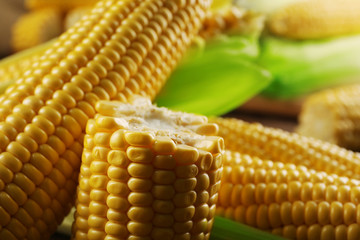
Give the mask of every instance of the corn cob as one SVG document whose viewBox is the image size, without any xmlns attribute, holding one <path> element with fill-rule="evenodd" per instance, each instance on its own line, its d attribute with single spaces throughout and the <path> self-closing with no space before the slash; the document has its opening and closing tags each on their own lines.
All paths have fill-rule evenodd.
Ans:
<svg viewBox="0 0 360 240">
<path fill-rule="evenodd" d="M 360 113 L 358 109 L 360 105 L 360 85 L 350 85 L 322 91 L 309 96 L 304 103 L 299 119 L 299 125 L 296 131 L 300 134 L 316 138 L 336 144 L 342 147 L 356 151 L 360 151 Z"/>
<path fill-rule="evenodd" d="M 136 94 L 153 98 L 159 90 L 200 27 L 208 1 L 122 0 L 103 0 L 98 3 L 89 15 L 85 17 L 60 37 L 23 76 L 0 97 L 0 239 L 14 239 L 18 238 L 37 239 L 47 239 L 69 211 L 74 199 L 86 122 L 95 114 L 94 106 L 98 100 L 116 99 L 126 101 Z"/>
<path fill-rule="evenodd" d="M 358 16 L 360 9 L 360 3 L 356 0 L 345 0 L 341 1 L 327 0 L 307 0 L 294 3 L 276 11 L 269 17 L 268 27 L 271 33 L 283 37 L 295 39 L 314 39 L 338 36 L 360 32 L 360 20 Z"/>
<path fill-rule="evenodd" d="M 216 213 L 220 215 L 260 229 L 270 231 L 288 238 L 297 239 L 335 239 L 335 228 L 344 226 L 347 233 L 343 239 L 360 239 L 360 181 L 338 176 L 334 174 L 330 175 L 323 172 L 308 169 L 304 166 L 263 160 L 238 153 L 227 151 L 224 157 L 224 167 L 221 187 L 219 191 L 219 199 Z"/>
<path fill-rule="evenodd" d="M 320 171 L 324 171 L 330 174 L 333 173 L 344 176 L 360 179 L 360 155 L 332 144 L 315 139 L 302 136 L 295 133 L 291 133 L 278 129 L 268 128 L 256 123 L 251 124 L 237 119 L 230 119 L 214 118 L 209 121 L 219 124 L 219 136 L 224 138 L 227 149 L 254 156 L 266 159 L 288 163 L 300 164 L 312 169 Z"/>
<path fill-rule="evenodd" d="M 50 40 L 58 36 L 62 33 L 62 13 L 58 9 L 54 8 L 47 8 L 27 13 L 22 16 L 18 20 L 14 25 L 12 31 L 12 46 L 14 51 L 20 51 L 28 48 L 33 47 Z"/>
<path fill-rule="evenodd" d="M 96 109 L 99 114 L 93 120 L 89 120 L 85 137 L 78 191 L 73 235 L 75 239 L 197 239 L 209 239 L 209 235 L 212 225 L 221 177 L 222 155 L 224 147 L 222 138 L 214 136 L 217 130 L 216 124 L 207 124 L 207 118 L 179 112 L 171 112 L 164 108 L 156 108 L 147 100 L 139 99 L 133 104 L 121 104 L 117 102 L 97 102 Z"/>
<path fill-rule="evenodd" d="M 64 29 L 66 30 L 70 28 L 83 17 L 91 11 L 92 7 L 93 6 L 82 6 L 70 10 L 67 12 L 64 21 Z"/>
<path fill-rule="evenodd" d="M 77 7 L 86 6 L 91 6 L 95 4 L 100 0 L 25 0 L 25 5 L 28 9 L 35 10 L 51 7 L 54 8 L 58 8 L 62 10 L 69 10 Z"/>
</svg>

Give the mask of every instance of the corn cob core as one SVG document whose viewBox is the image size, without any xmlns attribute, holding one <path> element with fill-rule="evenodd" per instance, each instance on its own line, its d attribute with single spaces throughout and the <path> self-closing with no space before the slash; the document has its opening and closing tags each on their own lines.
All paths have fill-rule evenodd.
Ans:
<svg viewBox="0 0 360 240">
<path fill-rule="evenodd" d="M 357 179 L 360 179 L 360 155 L 337 146 L 320 140 L 299 135 L 295 133 L 290 133 L 282 130 L 265 127 L 257 123 L 249 123 L 236 119 L 231 119 L 215 118 L 208 121 L 219 124 L 219 136 L 223 137 L 226 145 L 227 149 L 249 155 L 280 162 L 287 163 L 300 164 L 312 169 L 319 171 L 323 171 L 330 174 L 334 173 L 341 176 L 345 176 Z"/>
<path fill-rule="evenodd" d="M 96 107 L 99 114 L 93 120 L 89 120 L 85 137 L 75 217 L 75 222 L 73 226 L 73 238 L 79 239 L 209 239 L 209 234 L 212 227 L 221 175 L 222 165 L 222 154 L 224 147 L 222 138 L 214 136 L 217 130 L 217 126 L 213 124 L 208 124 L 205 117 L 177 112 L 172 112 L 164 108 L 156 108 L 148 101 L 140 99 L 133 104 L 121 104 L 117 102 L 99 102 Z"/>
<path fill-rule="evenodd" d="M 227 151 L 224 157 L 224 162 L 222 182 L 219 193 L 219 199 L 216 213 L 242 223 L 278 234 L 291 239 L 360 239 L 360 189 L 359 180 L 352 179 L 310 170 L 303 166 L 263 160 L 238 153 Z M 338 234 L 341 238 L 335 238 Z M 345 236 L 343 231 L 345 226 Z"/>
<path fill-rule="evenodd" d="M 336 144 L 342 147 L 356 151 L 360 150 L 360 112 L 357 107 L 360 106 L 360 85 L 350 85 L 322 91 L 311 95 L 304 103 L 299 119 L 299 125 L 296 131 L 300 134 L 316 138 Z"/>
<path fill-rule="evenodd" d="M 54 8 L 58 8 L 64 10 L 69 10 L 77 7 L 86 6 L 90 6 L 95 4 L 100 0 L 25 0 L 25 5 L 28 9 L 35 10 L 51 7 Z"/>
<path fill-rule="evenodd" d="M 308 0 L 294 3 L 274 12 L 270 17 L 268 25 L 270 32 L 276 35 L 288 38 L 297 39 L 313 39 L 339 36 L 348 34 L 359 33 L 360 31 L 360 20 L 358 16 L 360 9 L 359 1 L 355 0 L 345 0 L 341 1 L 327 0 Z"/>
<path fill-rule="evenodd" d="M 72 28 L 62 35 L 21 78 L 0 97 L 0 239 L 46 239 L 52 234 L 73 205 L 86 123 L 95 113 L 94 107 L 97 101 L 115 99 L 126 101 L 136 93 L 153 99 L 200 27 L 205 9 L 208 5 L 208 1 L 123 0 L 103 0 L 98 3 L 92 11 Z"/>
<path fill-rule="evenodd" d="M 14 25 L 12 31 L 12 39 L 11 39 L 13 50 L 17 52 L 28 48 L 33 47 L 50 40 L 58 36 L 62 33 L 63 29 L 62 19 L 62 15 L 61 11 L 56 8 L 46 8 L 35 11 L 27 13 L 20 17 Z"/>
</svg>

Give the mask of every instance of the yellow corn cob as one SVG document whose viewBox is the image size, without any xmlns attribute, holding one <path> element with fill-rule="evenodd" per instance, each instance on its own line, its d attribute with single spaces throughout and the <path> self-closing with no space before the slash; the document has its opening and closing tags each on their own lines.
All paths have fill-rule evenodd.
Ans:
<svg viewBox="0 0 360 240">
<path fill-rule="evenodd" d="M 327 0 L 307 0 L 294 3 L 287 6 L 276 11 L 270 16 L 268 25 L 269 29 L 272 33 L 283 37 L 295 39 L 313 39 L 338 36 L 360 32 L 360 20 L 359 16 L 360 8 L 360 4 L 358 0 L 345 0 L 341 1 Z"/>
<path fill-rule="evenodd" d="M 58 9 L 54 8 L 47 8 L 25 14 L 21 17 L 18 20 L 14 25 L 12 31 L 12 46 L 14 51 L 20 51 L 40 44 L 50 40 L 58 36 L 62 33 L 62 14 Z"/>
<path fill-rule="evenodd" d="M 21 78 L 0 97 L 0 239 L 14 239 L 18 238 L 37 239 L 47 239 L 69 211 L 74 200 L 86 121 L 95 115 L 94 106 L 98 100 L 115 99 L 125 101 L 136 94 L 153 98 L 159 90 L 200 27 L 205 10 L 208 5 L 208 1 L 126 0 L 103 0 L 97 4 L 91 13 L 62 35 Z"/>
<path fill-rule="evenodd" d="M 306 136 L 314 137 L 322 140 L 327 141 L 352 150 L 359 151 L 360 149 L 360 114 L 359 110 L 360 104 L 360 85 L 354 85 L 346 86 L 325 90 L 314 94 L 306 99 L 299 117 L 299 125 L 297 129 L 297 132 Z"/>
<path fill-rule="evenodd" d="M 25 0 L 25 4 L 27 8 L 33 10 L 37 10 L 42 8 L 53 7 L 58 8 L 63 10 L 67 10 L 82 6 L 93 5 L 100 0 Z"/>
<path fill-rule="evenodd" d="M 360 157 L 359 153 L 355 153 L 326 142 L 319 140 L 302 136 L 295 133 L 291 133 L 278 129 L 268 128 L 256 123 L 251 124 L 237 119 L 230 119 L 214 118 L 209 121 L 219 124 L 219 135 L 224 138 L 227 149 L 259 157 L 265 159 L 287 163 L 301 164 L 309 168 L 313 169 L 350 177 L 360 179 Z"/>
<path fill-rule="evenodd" d="M 66 30 L 70 28 L 74 25 L 83 17 L 91 11 L 92 7 L 93 6 L 82 6 L 70 10 L 67 12 L 64 21 L 64 29 Z"/>
<path fill-rule="evenodd" d="M 78 192 L 73 235 L 76 239 L 191 239 L 209 239 L 220 184 L 222 165 L 223 139 L 215 136 L 217 129 L 216 125 L 207 123 L 207 118 L 179 112 L 172 112 L 164 108 L 157 108 L 151 105 L 150 101 L 139 99 L 133 104 L 123 104 L 116 102 L 100 102 L 95 106 L 98 113 L 94 120 L 89 120 L 87 127 L 87 133 L 84 139 L 84 146 Z"/>
<path fill-rule="evenodd" d="M 339 226 L 345 226 L 348 234 L 344 239 L 360 239 L 360 181 L 338 176 L 334 174 L 330 175 L 326 173 L 308 169 L 302 165 L 284 164 L 280 162 L 266 161 L 251 156 L 228 151 L 224 156 L 224 167 L 221 187 L 219 191 L 219 198 L 216 213 L 248 225 L 283 235 L 288 238 L 297 239 L 335 239 L 335 232 L 328 229 L 329 225 L 334 229 Z M 296 234 L 296 228 L 303 233 Z"/>
</svg>

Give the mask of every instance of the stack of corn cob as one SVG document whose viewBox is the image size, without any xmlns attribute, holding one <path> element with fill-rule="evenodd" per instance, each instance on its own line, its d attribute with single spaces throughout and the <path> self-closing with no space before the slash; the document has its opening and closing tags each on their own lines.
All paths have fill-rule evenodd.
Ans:
<svg viewBox="0 0 360 240">
<path fill-rule="evenodd" d="M 195 1 L 136 0 L 126 1 L 104 0 L 99 2 L 91 12 L 65 33 L 43 54 L 32 65 L 0 98 L 0 239 L 47 239 L 54 232 L 73 204 L 82 151 L 85 129 L 87 120 L 95 116 L 95 104 L 100 100 L 115 100 L 128 101 L 136 94 L 151 98 L 155 96 L 193 38 L 197 34 L 209 3 L 205 0 Z M 183 154 L 185 165 L 192 161 L 196 162 L 197 158 L 189 159 L 187 154 L 193 156 L 194 150 L 174 146 L 174 150 L 183 148 L 178 160 L 181 164 Z M 193 212 L 192 201 L 186 194 L 180 194 L 178 198 L 185 197 L 190 204 L 183 211 L 176 209 L 181 219 L 188 219 L 189 212 Z M 102 179 L 108 178 L 104 176 L 99 178 L 90 178 L 90 187 L 101 188 Z M 149 171 L 135 164 L 132 173 L 135 178 Z M 206 231 L 204 219 L 200 217 L 198 227 L 193 231 L 199 234 Z M 132 158 L 141 159 L 141 152 L 137 152 L 135 146 Z M 187 234 L 186 222 L 179 233 Z M 199 214 L 207 219 L 211 218 L 201 210 Z M 114 197 L 112 206 L 116 208 L 118 199 Z M 204 142 L 199 148 L 205 148 L 211 141 Z M 162 195 L 165 188 L 160 186 L 157 191 Z M 139 230 L 137 224 L 133 224 L 136 234 Z M 136 209 L 133 216 L 137 219 L 139 213 Z M 135 142 L 139 140 L 137 135 L 133 134 Z M 94 150 L 96 160 L 100 153 Z M 212 189 L 212 193 L 216 192 L 217 184 Z M 94 223 L 102 225 L 95 217 Z M 143 187 L 135 183 L 134 187 Z M 190 164 L 193 170 L 196 166 Z M 189 196 L 195 196 L 192 191 Z M 91 145 L 86 146 L 91 149 Z"/>
</svg>

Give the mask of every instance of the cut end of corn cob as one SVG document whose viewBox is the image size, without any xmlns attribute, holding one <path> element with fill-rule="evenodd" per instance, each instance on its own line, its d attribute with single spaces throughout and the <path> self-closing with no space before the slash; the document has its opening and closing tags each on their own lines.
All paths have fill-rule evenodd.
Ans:
<svg viewBox="0 0 360 240">
<path fill-rule="evenodd" d="M 224 147 L 222 138 L 213 136 L 217 131 L 217 126 L 207 123 L 207 118 L 179 112 L 173 112 L 166 109 L 152 106 L 149 100 L 138 99 L 132 104 L 124 104 L 117 102 L 99 102 L 96 106 L 97 114 L 94 120 L 88 122 L 84 145 L 78 191 L 73 236 L 77 239 L 96 239 L 100 238 L 111 239 L 136 239 L 140 238 L 157 239 L 208 239 L 211 231 L 220 184 Z"/>
<path fill-rule="evenodd" d="M 360 85 L 349 85 L 351 86 L 346 86 L 325 90 L 308 97 L 303 106 L 299 119 L 299 125 L 297 129 L 297 132 L 303 135 L 316 138 L 336 144 L 342 147 L 356 151 L 360 150 L 360 116 L 359 112 L 360 100 Z"/>
<path fill-rule="evenodd" d="M 288 38 L 297 39 L 314 39 L 339 36 L 348 34 L 359 33 L 360 31 L 360 20 L 358 16 L 360 9 L 360 2 L 356 0 L 332 1 L 334 0 L 307 0 L 294 3 L 276 11 L 270 16 L 268 25 L 270 32 L 276 35 Z"/>
<path fill-rule="evenodd" d="M 12 46 L 14 51 L 19 51 L 36 46 L 40 44 L 48 41 L 58 36 L 62 33 L 63 29 L 62 19 L 62 15 L 61 11 L 56 8 L 46 8 L 31 12 L 30 12 L 20 17 L 14 25 L 12 31 Z"/>
</svg>

